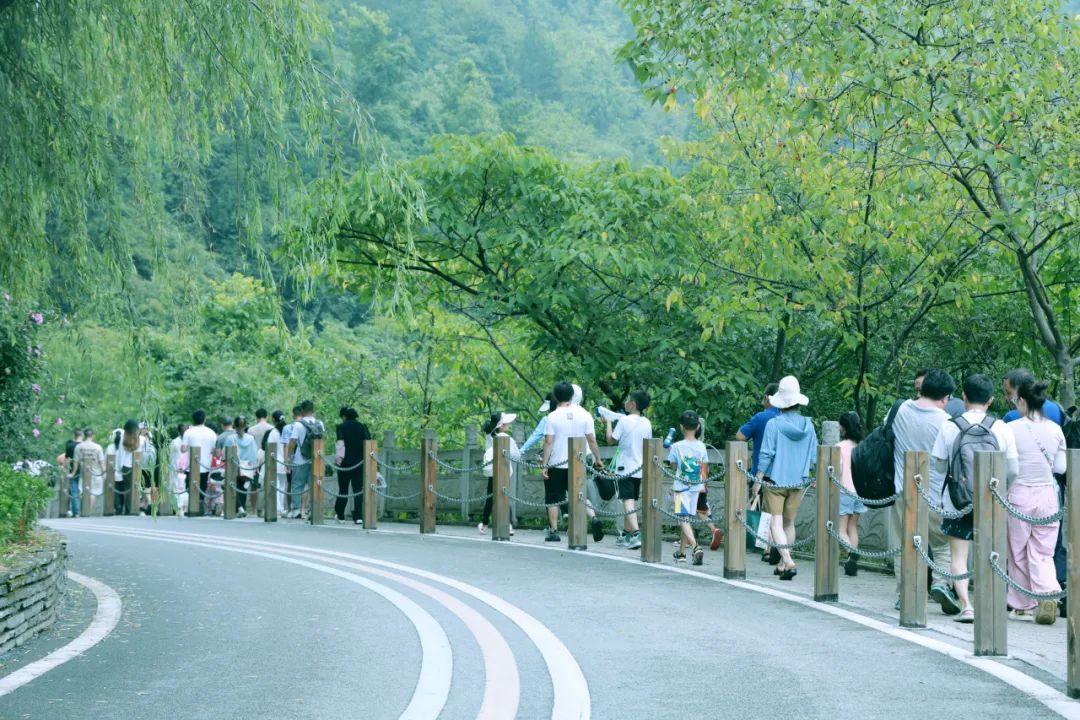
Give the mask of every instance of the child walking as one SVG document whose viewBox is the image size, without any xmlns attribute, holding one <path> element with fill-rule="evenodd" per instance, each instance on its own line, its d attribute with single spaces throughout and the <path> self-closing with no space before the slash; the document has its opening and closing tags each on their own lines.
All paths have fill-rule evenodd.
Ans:
<svg viewBox="0 0 1080 720">
<path fill-rule="evenodd" d="M 688 517 L 696 516 L 698 509 L 698 498 L 703 489 L 708 477 L 707 449 L 700 439 L 701 423 L 699 416 L 694 411 L 685 411 L 680 418 L 680 428 L 684 438 L 671 445 L 666 461 L 674 465 L 677 478 L 673 483 L 674 503 L 674 512 L 677 516 Z M 678 547 L 673 556 L 675 563 L 686 563 L 685 549 L 691 548 L 692 561 L 694 565 L 703 565 L 703 550 L 697 543 L 691 524 L 686 520 L 680 523 L 680 538 Z"/>
<path fill-rule="evenodd" d="M 840 479 L 845 489 L 854 495 L 855 491 L 851 473 L 851 457 L 853 449 L 864 438 L 864 432 L 859 415 L 853 410 L 840 415 L 839 422 L 842 439 L 839 445 L 841 458 Z M 859 545 L 858 523 L 860 515 L 868 510 L 860 500 L 850 495 L 841 492 L 839 502 L 839 534 L 851 547 L 857 549 Z M 845 574 L 853 577 L 857 575 L 858 552 L 850 551 L 844 566 Z"/>
</svg>

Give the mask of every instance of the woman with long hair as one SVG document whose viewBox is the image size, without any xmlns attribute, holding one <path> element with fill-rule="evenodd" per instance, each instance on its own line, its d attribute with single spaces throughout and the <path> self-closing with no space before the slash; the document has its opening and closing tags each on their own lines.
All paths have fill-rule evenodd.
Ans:
<svg viewBox="0 0 1080 720">
<path fill-rule="evenodd" d="M 114 434 L 115 461 L 120 480 L 116 482 L 114 494 L 114 512 L 117 516 L 131 513 L 133 508 L 130 503 L 130 493 L 131 483 L 135 481 L 133 477 L 134 454 L 140 447 L 139 423 L 133 419 L 129 419 L 125 423 L 120 434 Z"/>
<path fill-rule="evenodd" d="M 491 414 L 482 427 L 485 437 L 485 453 L 483 461 L 483 471 L 487 479 L 487 496 L 483 509 L 482 519 L 478 526 L 479 534 L 485 534 L 490 523 L 493 501 L 494 438 L 501 436 L 509 438 L 509 458 L 511 463 L 520 460 L 521 454 L 517 445 L 513 438 L 509 436 L 508 430 L 518 415 L 511 413 L 496 412 Z M 511 477 L 513 473 L 512 463 L 510 469 Z M 511 526 L 509 534 L 514 534 Z"/>
<path fill-rule="evenodd" d="M 840 415 L 839 422 L 842 439 L 839 444 L 841 459 L 840 477 L 841 483 L 850 494 L 841 493 L 839 500 L 839 535 L 853 548 L 857 549 L 859 545 L 858 524 L 860 515 L 867 511 L 866 506 L 854 496 L 856 493 L 851 474 L 851 459 L 852 451 L 865 435 L 860 416 L 853 410 Z M 857 576 L 858 553 L 851 549 L 844 566 L 845 574 L 849 576 Z"/>
</svg>

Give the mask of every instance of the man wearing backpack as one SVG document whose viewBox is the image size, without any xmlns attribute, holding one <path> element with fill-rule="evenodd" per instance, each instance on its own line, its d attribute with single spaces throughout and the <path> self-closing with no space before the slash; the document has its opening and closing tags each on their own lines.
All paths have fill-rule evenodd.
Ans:
<svg viewBox="0 0 1080 720">
<path fill-rule="evenodd" d="M 941 503 L 948 511 L 962 510 L 970 504 L 974 491 L 974 460 L 976 452 L 989 451 L 1005 451 L 1007 464 L 1007 479 L 1011 481 L 1018 473 L 1018 453 L 1013 433 L 1006 423 L 987 413 L 993 399 L 993 383 L 986 375 L 974 374 L 964 379 L 963 394 L 966 410 L 961 416 L 949 420 L 942 425 L 931 452 L 931 487 L 941 487 Z M 950 573 L 961 574 L 967 571 L 970 545 L 973 534 L 973 511 L 959 518 L 943 520 L 941 530 L 948 537 L 951 552 Z M 968 591 L 969 580 L 957 580 L 954 587 L 962 609 L 955 619 L 959 623 L 974 623 L 974 612 Z"/>
<path fill-rule="evenodd" d="M 942 426 L 950 417 L 947 408 L 956 383 L 948 372 L 935 368 L 919 372 L 916 381 L 918 396 L 915 400 L 907 400 L 897 408 L 892 426 L 894 437 L 893 461 L 895 493 L 902 493 L 904 481 L 904 460 L 906 451 L 931 452 Z M 956 616 L 961 610 L 949 580 L 933 571 L 929 591 L 930 597 L 941 605 L 943 613 Z M 949 564 L 949 541 L 933 523 L 929 531 L 928 545 L 938 566 L 943 567 Z M 904 504 L 902 494 L 892 507 L 890 547 L 898 547 L 907 539 L 901 538 Z M 940 481 L 935 485 L 933 472 L 928 486 L 932 497 L 939 498 L 941 493 Z M 897 573 L 896 593 L 900 595 L 900 573 Z"/>
<path fill-rule="evenodd" d="M 292 425 L 286 454 L 292 466 L 291 511 L 287 517 L 293 518 L 306 517 L 307 513 L 302 508 L 301 494 L 305 493 L 312 479 L 312 461 L 314 454 L 314 440 L 325 436 L 325 428 L 323 423 L 314 417 L 314 406 L 312 400 L 305 400 L 300 405 L 300 418 Z"/>
</svg>

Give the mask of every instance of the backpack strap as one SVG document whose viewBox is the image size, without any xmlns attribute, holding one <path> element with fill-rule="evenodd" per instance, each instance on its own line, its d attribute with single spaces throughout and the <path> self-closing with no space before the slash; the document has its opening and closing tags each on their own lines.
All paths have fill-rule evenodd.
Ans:
<svg viewBox="0 0 1080 720">
<path fill-rule="evenodd" d="M 887 433 L 891 432 L 893 423 L 900 408 L 906 401 L 905 399 L 900 399 L 894 403 L 886 417 L 884 424 L 884 428 Z"/>
<path fill-rule="evenodd" d="M 997 418 L 991 414 L 987 413 L 979 424 L 983 427 L 988 431 L 991 430 L 993 425 L 997 422 Z"/>
</svg>

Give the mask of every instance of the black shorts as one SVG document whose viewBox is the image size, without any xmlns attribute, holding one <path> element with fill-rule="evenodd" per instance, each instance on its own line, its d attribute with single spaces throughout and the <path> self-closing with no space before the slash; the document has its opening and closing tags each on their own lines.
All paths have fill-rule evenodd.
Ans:
<svg viewBox="0 0 1080 720">
<path fill-rule="evenodd" d="M 942 521 L 941 529 L 942 533 L 948 537 L 964 540 L 973 540 L 973 511 L 964 516 L 955 519 L 951 518 L 947 518 Z"/>
<path fill-rule="evenodd" d="M 704 489 L 698 494 L 697 507 L 697 511 L 702 512 L 709 512 L 709 508 L 707 500 L 707 493 Z"/>
<path fill-rule="evenodd" d="M 567 498 L 568 480 L 568 468 L 548 468 L 548 477 L 544 480 L 545 490 L 545 504 L 560 503 L 565 502 Z"/>
<path fill-rule="evenodd" d="M 618 497 L 622 500 L 637 500 L 640 498 L 641 478 L 620 478 L 618 481 Z"/>
</svg>

